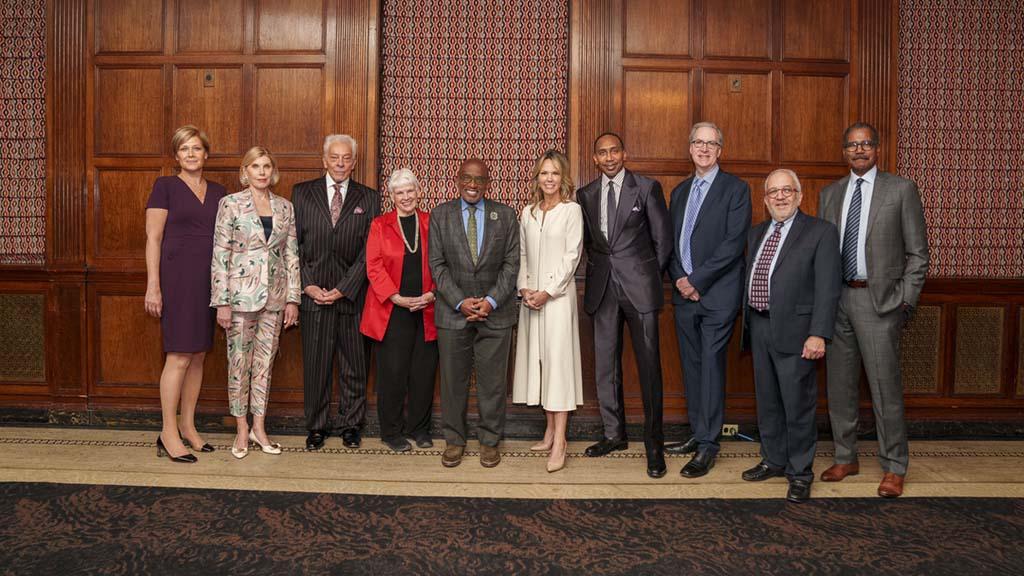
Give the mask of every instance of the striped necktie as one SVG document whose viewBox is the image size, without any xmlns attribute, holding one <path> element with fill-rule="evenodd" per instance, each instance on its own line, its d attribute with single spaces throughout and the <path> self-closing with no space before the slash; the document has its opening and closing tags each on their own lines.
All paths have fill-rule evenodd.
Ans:
<svg viewBox="0 0 1024 576">
<path fill-rule="evenodd" d="M 850 203 L 844 232 L 842 253 L 843 271 L 843 277 L 846 282 L 855 279 L 857 275 L 858 264 L 857 257 L 862 199 L 861 187 L 864 179 L 858 177 Z"/>
</svg>

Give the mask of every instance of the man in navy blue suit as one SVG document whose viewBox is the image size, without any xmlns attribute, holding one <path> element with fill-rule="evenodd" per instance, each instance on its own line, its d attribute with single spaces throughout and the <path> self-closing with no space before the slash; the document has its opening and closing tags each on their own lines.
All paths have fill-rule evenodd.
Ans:
<svg viewBox="0 0 1024 576">
<path fill-rule="evenodd" d="M 718 162 L 723 146 L 722 132 L 714 123 L 700 121 L 690 130 L 689 151 L 695 167 L 695 174 L 677 186 L 671 194 L 670 211 L 673 228 L 673 253 L 668 270 L 675 287 L 673 297 L 675 324 L 683 372 L 689 421 L 694 436 L 683 444 L 666 448 L 668 452 L 695 454 L 680 472 L 683 477 L 693 478 L 704 476 L 713 466 L 719 449 L 718 436 L 723 425 L 726 351 L 743 295 L 744 250 L 747 233 L 751 225 L 751 203 L 749 185 L 739 178 L 720 169 Z"/>
</svg>

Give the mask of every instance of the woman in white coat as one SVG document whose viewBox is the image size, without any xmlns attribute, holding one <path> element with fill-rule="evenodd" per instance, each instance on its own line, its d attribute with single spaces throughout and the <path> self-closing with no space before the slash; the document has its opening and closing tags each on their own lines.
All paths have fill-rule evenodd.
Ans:
<svg viewBox="0 0 1024 576">
<path fill-rule="evenodd" d="M 524 208 L 520 220 L 520 268 L 517 285 L 522 301 L 519 318 L 513 396 L 513 402 L 543 406 L 546 416 L 546 430 L 543 440 L 530 450 L 551 452 L 546 466 L 549 473 L 564 468 L 567 446 L 566 431 L 569 412 L 583 404 L 581 362 L 575 272 L 581 256 L 583 237 L 583 220 L 580 206 L 574 200 L 574 186 L 569 175 L 568 160 L 559 152 L 550 149 L 537 160 L 531 175 L 531 203 Z"/>
</svg>

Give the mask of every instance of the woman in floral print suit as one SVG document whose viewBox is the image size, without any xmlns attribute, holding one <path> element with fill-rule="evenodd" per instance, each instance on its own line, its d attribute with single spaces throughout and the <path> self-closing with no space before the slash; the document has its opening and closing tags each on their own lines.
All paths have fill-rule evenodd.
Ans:
<svg viewBox="0 0 1024 576">
<path fill-rule="evenodd" d="M 280 179 L 275 160 L 267 149 L 258 146 L 251 149 L 243 156 L 239 182 L 249 187 L 220 200 L 214 236 L 214 249 L 211 267 L 212 294 L 211 305 L 217 309 L 217 322 L 227 333 L 228 379 L 229 408 L 237 423 L 237 433 L 231 452 L 239 460 L 247 455 L 250 441 L 256 443 L 265 454 L 281 454 L 280 445 L 269 441 L 264 426 L 272 364 L 277 351 L 281 327 L 297 326 L 300 285 L 298 253 L 293 206 L 289 201 L 273 194 L 270 189 Z M 253 415 L 251 430 L 247 421 L 249 411 Z"/>
</svg>

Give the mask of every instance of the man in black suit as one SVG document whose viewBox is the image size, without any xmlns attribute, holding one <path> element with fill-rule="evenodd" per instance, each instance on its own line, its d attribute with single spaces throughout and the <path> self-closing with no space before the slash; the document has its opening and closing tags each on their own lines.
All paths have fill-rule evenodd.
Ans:
<svg viewBox="0 0 1024 576">
<path fill-rule="evenodd" d="M 330 135 L 325 138 L 323 162 L 326 172 L 325 176 L 297 184 L 293 189 L 292 200 L 295 211 L 303 292 L 300 313 L 303 354 L 304 400 L 307 431 L 306 448 L 312 451 L 321 448 L 330 428 L 328 411 L 332 385 L 335 354 L 338 354 L 341 395 L 336 425 L 347 448 L 358 448 L 365 414 L 369 346 L 359 330 L 366 284 L 365 249 L 370 223 L 380 212 L 379 193 L 349 178 L 355 166 L 357 147 L 355 140 L 347 135 Z"/>
<path fill-rule="evenodd" d="M 825 356 L 826 344 L 832 337 L 840 289 L 840 268 L 838 231 L 832 223 L 806 215 L 799 210 L 802 194 L 799 180 L 793 171 L 779 168 L 766 178 L 764 202 L 772 218 L 751 229 L 747 240 L 743 348 L 752 350 L 762 461 L 741 475 L 745 481 L 759 481 L 785 475 L 789 481 L 787 500 L 800 503 L 809 499 L 817 435 L 815 420 L 818 390 L 816 383 L 817 360 Z"/>
<path fill-rule="evenodd" d="M 722 133 L 714 123 L 700 121 L 691 128 L 689 152 L 695 167 L 695 175 L 679 184 L 672 192 L 670 204 L 673 230 L 673 254 L 669 264 L 669 275 L 676 289 L 673 295 L 675 324 L 684 378 L 689 422 L 694 437 L 672 451 L 680 453 L 696 453 L 680 472 L 683 477 L 693 478 L 703 476 L 712 468 L 719 449 L 718 437 L 723 423 L 724 410 L 726 353 L 743 292 L 743 249 L 751 218 L 750 188 L 743 180 L 720 169 L 718 162 L 723 146 Z"/>
<path fill-rule="evenodd" d="M 623 323 L 628 323 L 638 366 L 644 411 L 644 438 L 647 460 L 647 474 L 654 479 L 664 476 L 666 470 L 663 452 L 662 407 L 662 379 L 659 344 L 658 315 L 664 303 L 662 276 L 671 251 L 667 209 L 660 182 L 623 169 L 626 154 L 623 141 L 617 134 L 607 133 L 598 137 L 594 145 L 594 162 L 603 175 L 577 192 L 585 223 L 585 241 L 588 257 L 584 298 L 585 311 L 594 318 L 596 384 L 605 437 L 585 450 L 587 456 L 596 457 L 627 448 L 621 365 Z"/>
<path fill-rule="evenodd" d="M 507 368 L 512 330 L 519 320 L 515 297 L 520 261 L 519 221 L 513 208 L 486 196 L 491 180 L 488 166 L 482 160 L 470 159 L 461 163 L 456 182 L 461 196 L 439 205 L 431 212 L 428 263 L 436 286 L 435 324 L 437 328 L 441 378 L 441 406 L 446 448 L 442 455 L 442 465 L 451 469 L 461 463 L 467 441 L 466 415 L 472 374 L 475 368 L 479 420 L 477 428 L 481 465 L 490 468 L 500 464 L 499 443 L 503 435 L 507 392 Z"/>
</svg>

